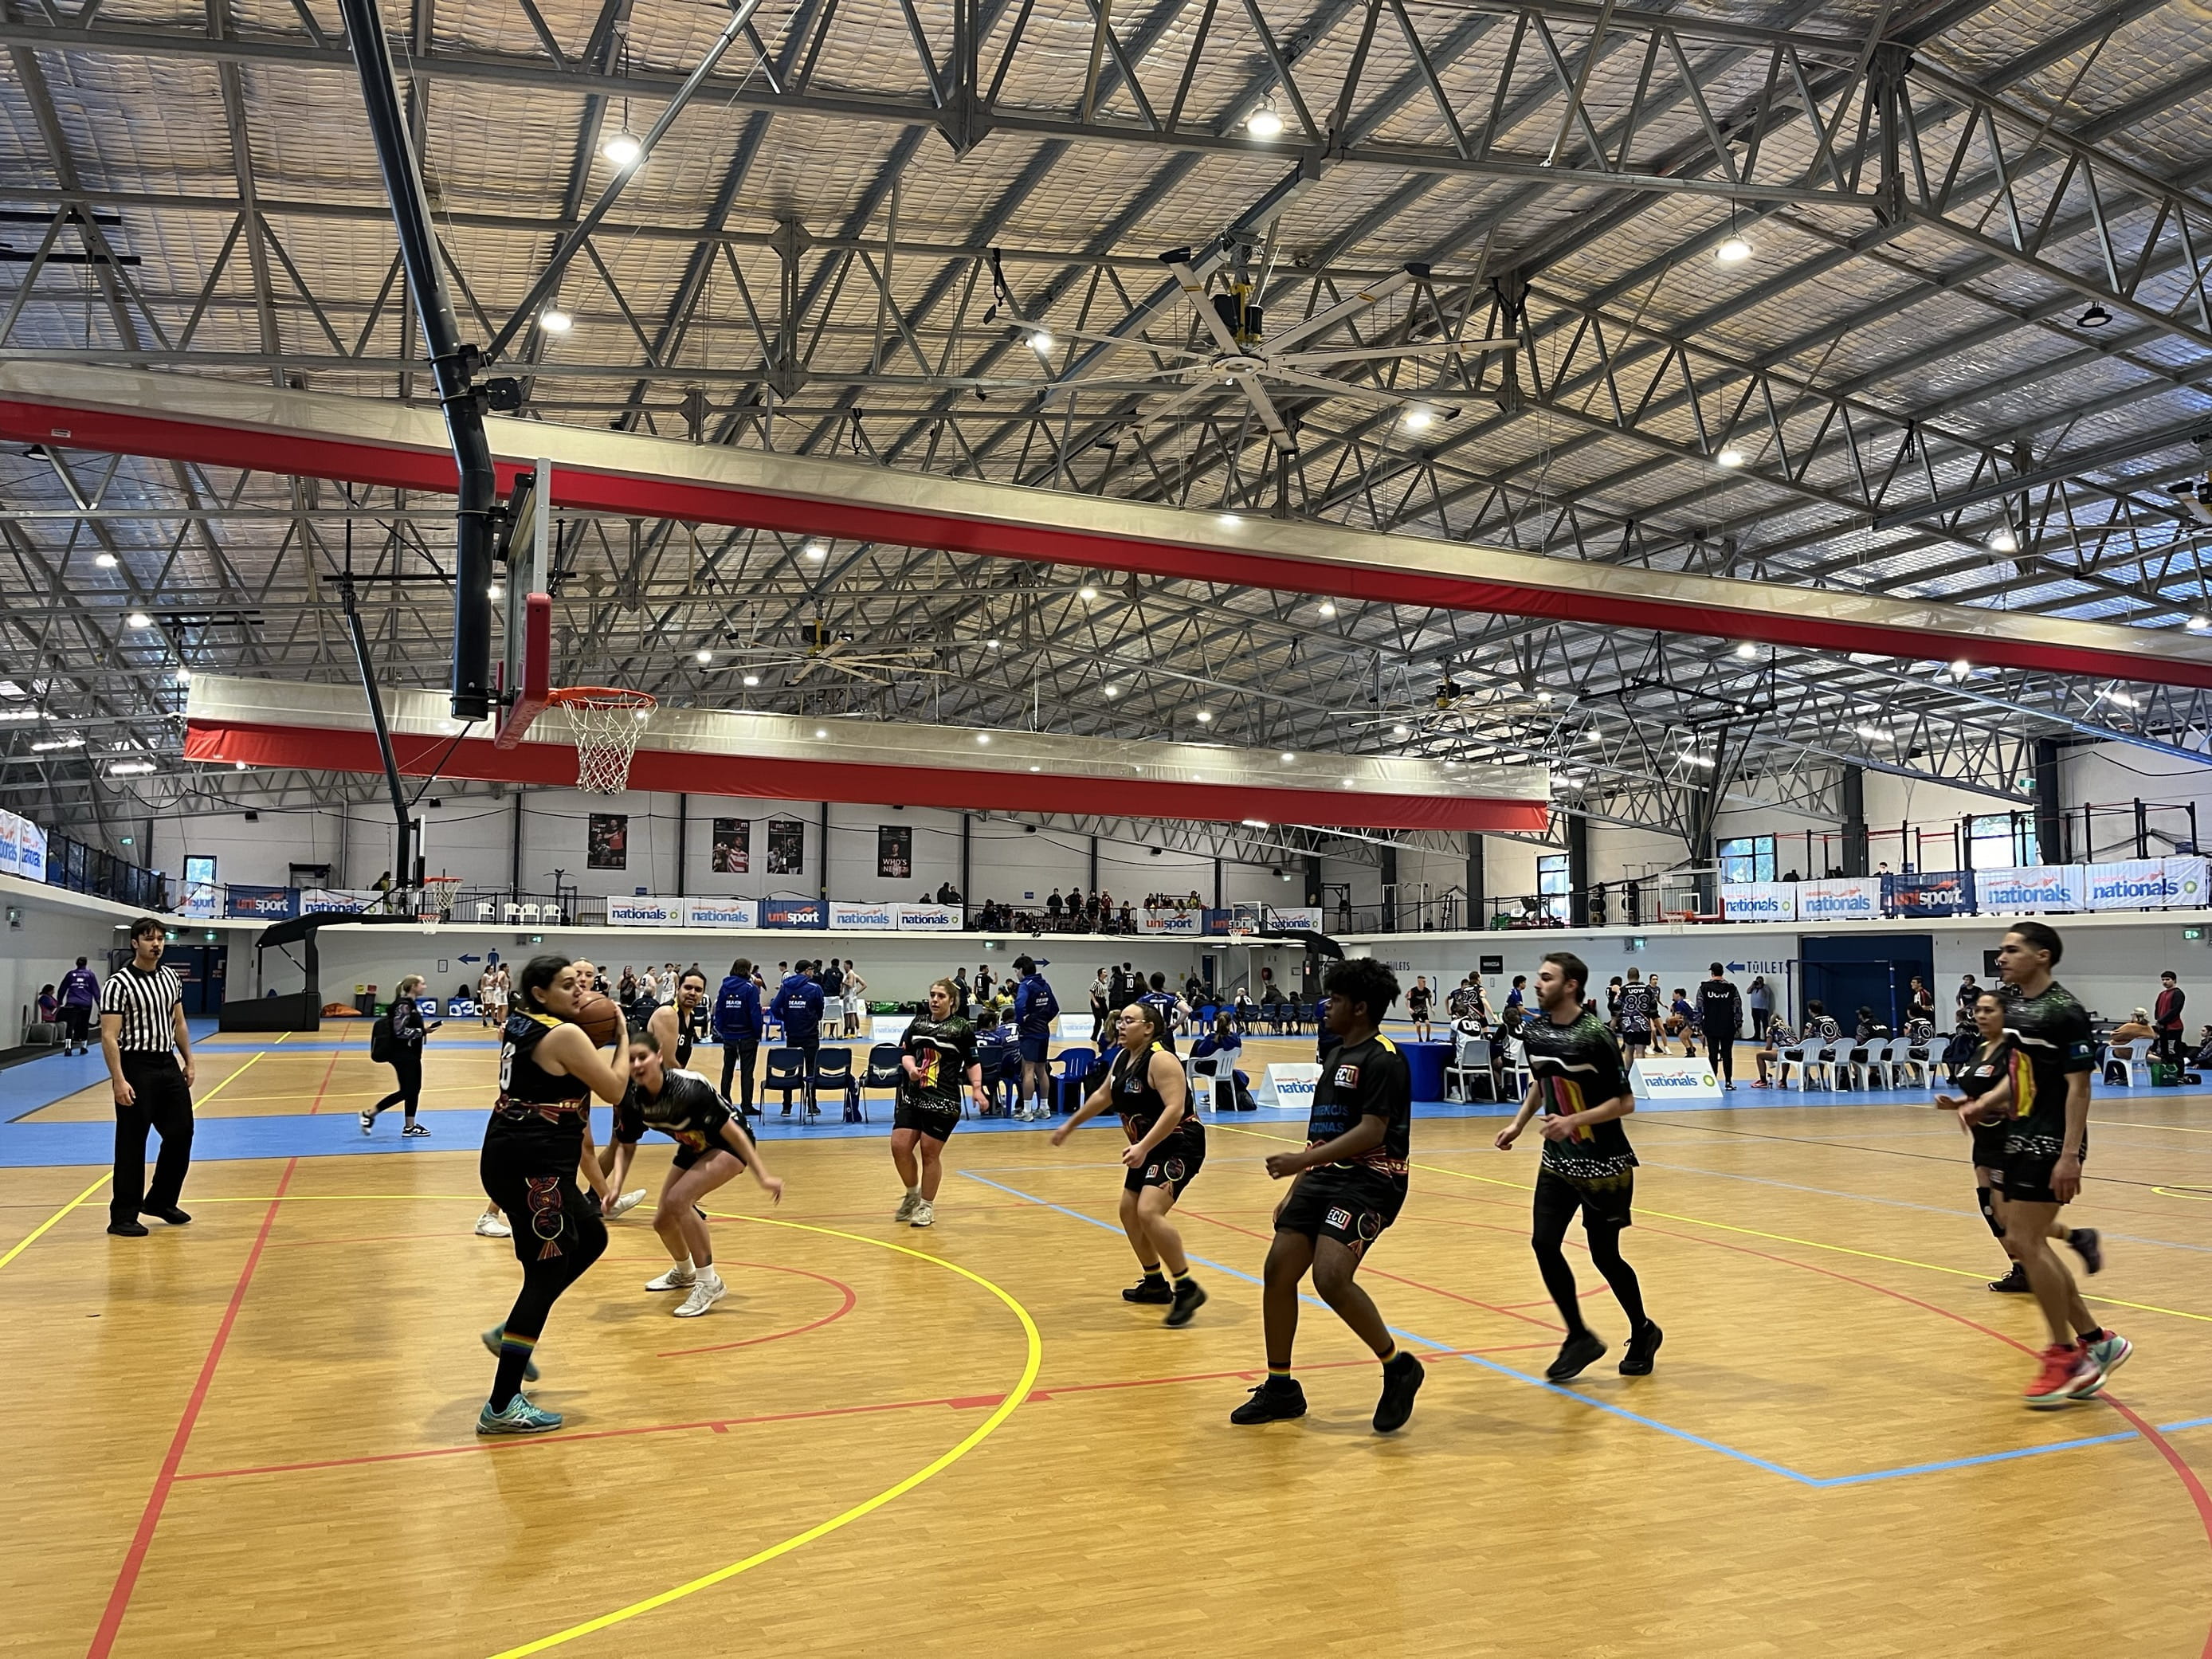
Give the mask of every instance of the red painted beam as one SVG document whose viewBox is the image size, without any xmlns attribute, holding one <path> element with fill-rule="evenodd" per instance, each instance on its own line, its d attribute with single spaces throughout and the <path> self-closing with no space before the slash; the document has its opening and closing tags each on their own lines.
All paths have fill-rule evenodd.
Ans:
<svg viewBox="0 0 2212 1659">
<path fill-rule="evenodd" d="M 1771 584 L 1668 575 L 1299 525 L 1253 525 L 1206 538 L 1206 517 L 1130 503 L 1127 531 L 1073 521 L 1097 518 L 1099 502 L 1004 489 L 988 495 L 994 510 L 935 510 L 924 499 L 933 481 L 914 477 L 908 490 L 788 487 L 748 453 L 750 482 L 712 475 L 733 465 L 732 453 L 568 428 L 530 427 L 541 439 L 495 430 L 495 443 L 544 442 L 556 455 L 554 502 L 576 508 L 884 543 L 1333 597 L 1925 660 L 1963 658 L 1977 665 L 2212 689 L 2212 648 L 2179 635 Z M 453 458 L 404 406 L 311 394 L 258 394 L 270 410 L 258 418 L 229 410 L 217 392 L 179 378 L 84 372 L 88 386 L 183 386 L 210 401 L 205 416 L 100 402 L 93 395 L 16 389 L 0 396 L 0 437 L 427 491 L 454 489 Z M 289 398 L 319 423 L 281 425 Z M 678 476 L 683 453 L 704 457 L 694 477 Z M 504 489 L 523 465 L 512 456 L 498 467 Z M 946 492 L 985 500 L 974 484 L 945 485 Z M 793 466 L 828 476 L 824 463 L 794 460 Z M 1007 512 L 1000 500 L 1035 503 L 1027 512 Z M 1053 521 L 1053 501 L 1065 503 L 1068 522 Z"/>
<path fill-rule="evenodd" d="M 1269 822 L 1368 829 L 1408 829 L 1536 833 L 1547 827 L 1548 808 L 1543 801 L 1116 780 L 974 769 L 888 766 L 640 748 L 632 763 L 629 784 L 637 790 L 744 798 L 1064 813 L 1102 813 L 1210 822 L 1262 818 Z M 193 720 L 187 725 L 184 755 L 188 761 L 378 773 L 382 768 L 373 732 L 343 729 Z M 502 750 L 490 738 L 460 740 L 394 732 L 392 740 L 400 770 L 410 775 L 574 787 L 575 752 L 568 746 L 526 742 Z"/>
</svg>

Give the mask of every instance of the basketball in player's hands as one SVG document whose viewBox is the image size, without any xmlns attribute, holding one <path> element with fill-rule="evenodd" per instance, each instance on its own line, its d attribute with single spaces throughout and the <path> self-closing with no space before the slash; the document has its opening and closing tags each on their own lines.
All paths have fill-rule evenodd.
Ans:
<svg viewBox="0 0 2212 1659">
<path fill-rule="evenodd" d="M 586 993 L 579 995 L 570 1022 L 582 1027 L 590 1036 L 595 1048 L 604 1048 L 619 1041 L 625 1032 L 626 1022 L 619 1006 L 613 1000 L 597 993 Z"/>
</svg>

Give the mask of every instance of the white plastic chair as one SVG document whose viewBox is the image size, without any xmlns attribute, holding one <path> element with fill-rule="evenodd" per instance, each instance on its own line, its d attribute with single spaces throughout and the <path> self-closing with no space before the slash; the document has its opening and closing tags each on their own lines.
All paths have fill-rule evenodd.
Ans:
<svg viewBox="0 0 2212 1659">
<path fill-rule="evenodd" d="M 519 925 L 521 921 L 523 907 L 519 902 L 508 902 L 503 905 L 503 920 L 508 923 Z"/>
<path fill-rule="evenodd" d="M 2119 1081 L 2124 1086 L 2133 1087 L 2140 1081 L 2148 1083 L 2148 1073 L 2140 1059 L 2140 1053 L 2144 1045 L 2139 1041 L 2111 1046 L 2101 1070 L 2106 1081 L 2112 1081 L 2112 1070 L 2116 1067 L 2120 1071 Z"/>
<path fill-rule="evenodd" d="M 1833 1075 L 1836 1051 L 1832 1045 L 1816 1048 L 1810 1043 L 1802 1043 L 1796 1047 L 1779 1050 L 1778 1065 L 1784 1075 L 1784 1087 L 1792 1086 L 1786 1075 L 1793 1065 L 1798 1069 L 1794 1086 L 1800 1092 L 1806 1092 L 1811 1085 L 1811 1074 L 1817 1067 L 1822 1073 L 1820 1087 L 1831 1090 L 1834 1087 Z"/>
<path fill-rule="evenodd" d="M 1510 1037 L 1507 1042 L 1504 1069 L 1512 1079 L 1514 1098 L 1525 1097 L 1532 1079 L 1526 1057 L 1525 1043 L 1519 1037 Z"/>
<path fill-rule="evenodd" d="M 480 923 L 494 922 L 497 914 L 496 906 L 493 902 L 477 901 L 475 906 L 477 921 Z"/>
<path fill-rule="evenodd" d="M 1221 1091 L 1224 1088 L 1234 1091 L 1235 1054 L 1219 1052 L 1190 1059 L 1187 1063 L 1188 1084 L 1201 1115 L 1212 1115 L 1219 1113 Z"/>
<path fill-rule="evenodd" d="M 1462 1035 L 1456 1037 L 1454 1060 L 1444 1072 L 1444 1091 L 1447 1100 L 1473 1101 L 1473 1087 L 1479 1082 L 1486 1097 L 1495 1098 L 1495 1081 L 1491 1069 L 1492 1045 L 1488 1038 Z"/>
<path fill-rule="evenodd" d="M 521 921 L 526 925 L 536 924 L 539 921 L 541 911 L 539 905 L 534 902 L 523 903 L 520 907 Z"/>
</svg>

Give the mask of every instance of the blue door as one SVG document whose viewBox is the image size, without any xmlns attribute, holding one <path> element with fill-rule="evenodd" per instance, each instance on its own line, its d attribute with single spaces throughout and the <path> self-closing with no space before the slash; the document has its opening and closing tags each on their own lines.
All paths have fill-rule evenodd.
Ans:
<svg viewBox="0 0 2212 1659">
<path fill-rule="evenodd" d="M 1876 1019 L 1895 1031 L 1901 1031 L 1914 976 L 1933 986 L 1933 936 L 1922 934 L 1863 933 L 1856 932 L 1801 936 L 1799 943 L 1802 975 L 1802 996 L 1808 1000 L 1818 1000 L 1848 1036 L 1853 1031 L 1857 1011 L 1863 1006 L 1873 1008 Z"/>
</svg>

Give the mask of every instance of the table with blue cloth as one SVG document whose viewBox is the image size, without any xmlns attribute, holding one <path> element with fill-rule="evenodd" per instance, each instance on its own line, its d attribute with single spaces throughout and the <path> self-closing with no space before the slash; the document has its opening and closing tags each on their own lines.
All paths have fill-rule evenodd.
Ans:
<svg viewBox="0 0 2212 1659">
<path fill-rule="evenodd" d="M 1451 1042 L 1413 1041 L 1396 1043 L 1399 1052 L 1406 1058 L 1411 1079 L 1413 1100 L 1419 1102 L 1437 1102 L 1444 1099 L 1443 1081 L 1445 1070 L 1455 1051 Z"/>
</svg>

